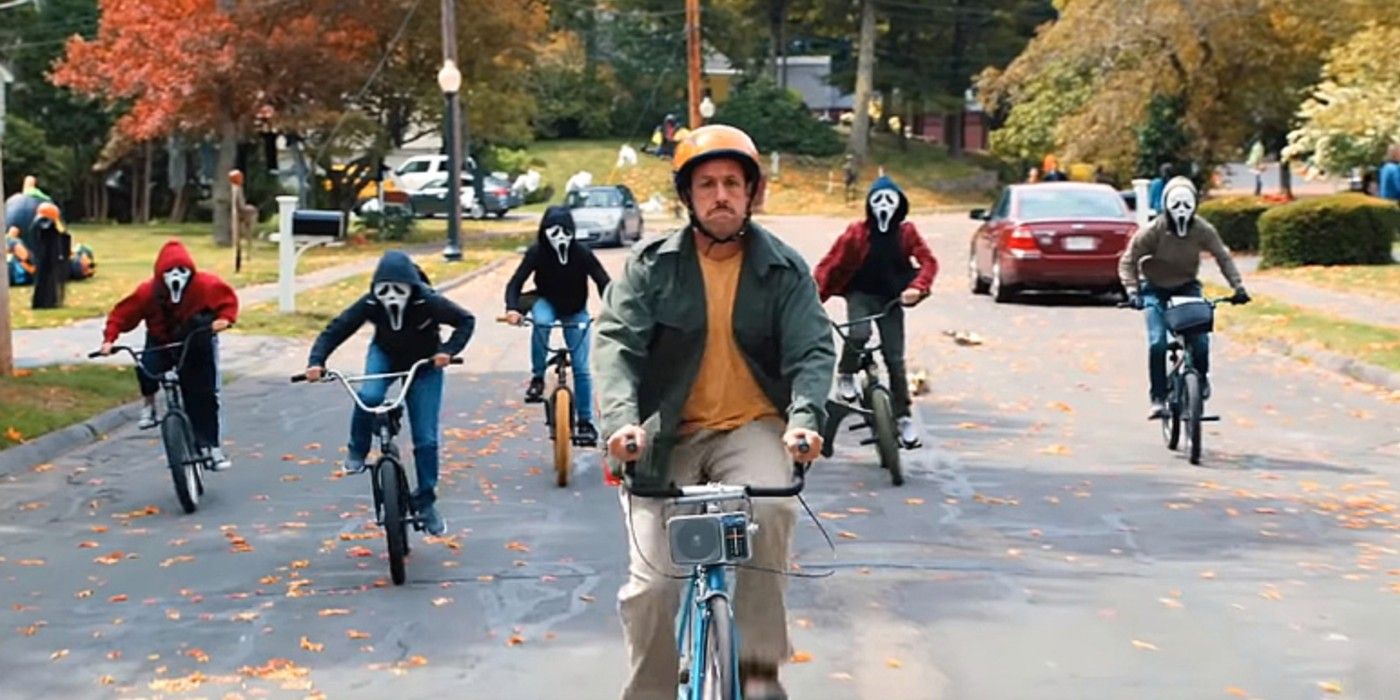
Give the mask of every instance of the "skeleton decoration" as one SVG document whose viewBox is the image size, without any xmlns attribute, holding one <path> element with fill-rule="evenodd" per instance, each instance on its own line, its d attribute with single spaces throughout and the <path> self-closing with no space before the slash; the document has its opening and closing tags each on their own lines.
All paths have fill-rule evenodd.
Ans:
<svg viewBox="0 0 1400 700">
<path fill-rule="evenodd" d="M 401 282 L 383 281 L 375 284 L 373 288 L 373 294 L 383 307 L 389 319 L 392 330 L 396 331 L 401 330 L 405 313 L 411 293 L 410 287 L 407 283 Z"/>
<path fill-rule="evenodd" d="M 1164 215 L 1168 217 L 1173 233 L 1179 237 L 1186 237 L 1197 207 L 1197 197 L 1195 189 L 1185 178 L 1178 178 L 1168 183 L 1163 195 Z"/>
<path fill-rule="evenodd" d="M 572 235 L 568 229 L 560 225 L 553 225 L 546 229 L 545 236 L 551 247 L 557 256 L 561 265 L 568 265 L 568 256 Z"/>
<path fill-rule="evenodd" d="M 876 219 L 876 224 L 880 232 L 887 232 L 900 206 L 900 197 L 897 191 L 892 189 L 879 189 L 871 193 L 868 204 Z"/>
<path fill-rule="evenodd" d="M 171 303 L 179 304 L 193 274 L 190 268 L 183 266 L 176 266 L 165 271 L 161 276 L 168 291 Z"/>
</svg>

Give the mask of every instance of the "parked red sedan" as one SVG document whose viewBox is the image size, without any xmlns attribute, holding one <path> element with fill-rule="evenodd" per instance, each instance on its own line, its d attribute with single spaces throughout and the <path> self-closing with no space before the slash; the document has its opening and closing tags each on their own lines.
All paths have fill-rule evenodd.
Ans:
<svg viewBox="0 0 1400 700">
<path fill-rule="evenodd" d="M 1016 184 L 1006 188 L 992 210 L 973 209 L 970 217 L 983 222 L 971 240 L 968 268 L 970 290 L 975 294 L 991 294 L 997 302 L 1011 301 L 1019 293 L 1030 289 L 1082 290 L 1097 293 L 1121 293 L 1116 262 L 1136 227 L 1134 218 L 1117 191 L 1104 184 L 1073 182 Z"/>
</svg>

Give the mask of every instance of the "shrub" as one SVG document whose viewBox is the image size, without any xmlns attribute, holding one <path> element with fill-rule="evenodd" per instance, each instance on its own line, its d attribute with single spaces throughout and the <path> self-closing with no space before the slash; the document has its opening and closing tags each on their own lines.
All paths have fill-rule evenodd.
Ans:
<svg viewBox="0 0 1400 700">
<path fill-rule="evenodd" d="M 543 184 L 534 191 L 526 193 L 524 201 L 526 205 L 550 202 L 554 198 L 555 192 L 555 187 L 551 184 Z"/>
<path fill-rule="evenodd" d="M 843 149 L 843 143 L 833 128 L 812 116 L 795 92 L 781 89 L 765 77 L 746 82 L 719 108 L 713 121 L 734 126 L 747 131 L 763 154 L 775 151 L 790 154 L 825 156 L 838 155 Z"/>
<path fill-rule="evenodd" d="M 416 225 L 412 212 L 406 207 L 393 205 L 385 206 L 384 212 L 365 212 L 360 218 L 357 229 L 363 233 L 373 229 L 376 240 L 383 241 L 403 241 L 409 238 Z"/>
<path fill-rule="evenodd" d="M 1261 267 L 1288 267 L 1306 265 L 1387 264 L 1392 262 L 1392 245 L 1400 233 L 1400 210 L 1392 202 L 1358 193 L 1342 194 L 1301 200 L 1269 210 L 1259 218 Z"/>
<path fill-rule="evenodd" d="M 1200 206 L 1198 214 L 1215 227 L 1226 245 L 1233 251 L 1257 251 L 1259 247 L 1259 235 L 1258 224 L 1260 215 L 1277 205 L 1261 198 L 1244 196 L 1207 199 Z"/>
</svg>

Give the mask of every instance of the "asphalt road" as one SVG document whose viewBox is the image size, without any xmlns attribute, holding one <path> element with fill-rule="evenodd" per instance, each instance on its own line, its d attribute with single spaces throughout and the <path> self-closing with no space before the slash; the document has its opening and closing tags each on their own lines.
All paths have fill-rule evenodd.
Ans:
<svg viewBox="0 0 1400 700">
<path fill-rule="evenodd" d="M 967 293 L 963 273 L 970 220 L 941 215 L 916 219 L 944 263 L 934 294 L 909 317 L 911 365 L 927 374 L 929 390 L 916 404 L 928 447 L 906 456 L 909 483 L 895 489 L 875 466 L 874 451 L 844 436 L 834 459 L 819 463 L 806 496 L 837 544 L 833 553 L 810 521 L 798 529 L 799 578 L 791 581 L 790 614 L 799 659 L 783 672 L 792 697 L 825 699 L 1226 698 L 1400 698 L 1400 529 L 1394 480 L 1400 473 L 1400 401 L 1325 373 L 1217 337 L 1213 408 L 1223 419 L 1207 428 L 1205 463 L 1197 468 L 1166 449 L 1147 420 L 1142 322 L 1136 314 L 1064 295 L 1005 306 Z M 450 538 L 426 544 L 417 535 L 406 587 L 389 587 L 382 540 L 368 527 L 369 487 L 364 478 L 334 478 L 350 404 L 335 385 L 290 386 L 301 352 L 272 358 L 226 390 L 233 471 L 215 476 L 199 513 L 180 515 L 154 434 L 124 428 L 108 440 L 0 483 L 0 698 L 611 698 L 617 696 L 625 662 L 614 600 L 625 569 L 623 530 L 615 492 L 601 483 L 596 452 L 579 456 L 574 486 L 553 487 L 542 415 L 521 403 L 529 334 L 489 322 L 499 311 L 509 266 L 452 292 L 484 321 L 450 380 L 443 413 L 445 461 L 440 507 L 450 520 Z M 814 261 L 844 225 L 834 219 L 790 218 L 773 224 Z M 337 354 L 331 364 L 355 370 L 363 351 L 363 338 Z M 958 345 L 948 332 L 975 332 L 981 345 Z M 622 251 L 605 251 L 608 267 L 620 268 Z"/>
</svg>

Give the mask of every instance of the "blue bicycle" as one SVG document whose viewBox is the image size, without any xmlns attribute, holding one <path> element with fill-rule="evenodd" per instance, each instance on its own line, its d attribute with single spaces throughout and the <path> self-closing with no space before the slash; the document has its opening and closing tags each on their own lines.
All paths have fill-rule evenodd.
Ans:
<svg viewBox="0 0 1400 700">
<path fill-rule="evenodd" d="M 749 503 L 752 498 L 778 498 L 798 496 L 804 487 L 804 466 L 796 462 L 793 466 L 793 481 L 787 486 L 774 488 L 714 483 L 679 487 L 672 484 L 664 488 L 638 487 L 633 482 L 635 462 L 628 462 L 624 472 L 624 486 L 632 496 L 669 499 L 671 505 L 703 509 L 700 514 L 671 516 L 666 522 L 673 564 L 691 569 L 684 602 L 680 608 L 677 641 L 680 663 L 678 697 L 690 700 L 742 700 L 742 692 L 738 670 L 738 640 L 735 631 L 727 570 L 751 558 L 751 538 L 759 526 L 751 520 Z M 738 503 L 738 510 L 723 510 L 721 505 Z M 637 446 L 629 442 L 627 452 L 635 454 Z M 809 448 L 803 443 L 799 449 L 805 453 Z"/>
</svg>

